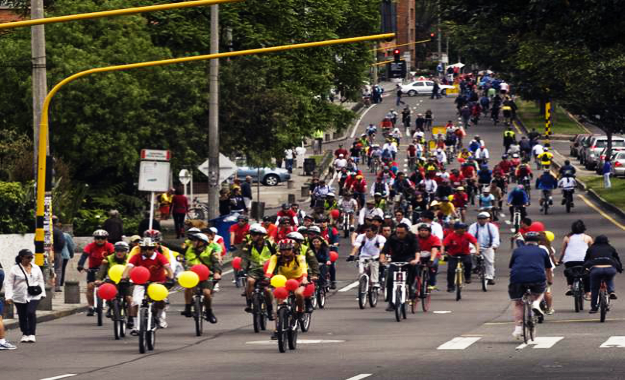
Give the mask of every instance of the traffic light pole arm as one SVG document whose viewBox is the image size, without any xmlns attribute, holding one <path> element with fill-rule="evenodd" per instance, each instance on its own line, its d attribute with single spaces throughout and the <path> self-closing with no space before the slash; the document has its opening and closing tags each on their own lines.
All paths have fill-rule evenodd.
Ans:
<svg viewBox="0 0 625 380">
<path fill-rule="evenodd" d="M 38 25 L 58 23 L 73 21 L 108 17 L 135 14 L 175 9 L 179 9 L 195 7 L 207 5 L 215 5 L 225 3 L 230 3 L 241 2 L 245 0 L 197 0 L 178 3 L 156 5 L 113 10 L 62 16 L 4 23 L 0 23 L 0 30 Z"/>
<path fill-rule="evenodd" d="M 43 255 L 44 232 L 43 227 L 44 209 L 46 170 L 46 142 L 49 132 L 48 113 L 52 98 L 64 86 L 75 80 L 90 74 L 129 70 L 148 67 L 162 66 L 183 63 L 214 59 L 267 53 L 306 48 L 326 46 L 392 38 L 395 37 L 395 33 L 387 33 L 367 36 L 330 40 L 272 47 L 204 55 L 164 60 L 112 66 L 90 69 L 71 75 L 55 85 L 47 95 L 44 101 L 39 129 L 39 135 L 37 181 L 37 197 L 35 242 L 36 254 Z"/>
<path fill-rule="evenodd" d="M 402 44 L 392 46 L 388 46 L 380 48 L 372 49 L 372 51 L 377 51 L 393 49 L 398 47 L 416 44 L 431 42 L 431 39 L 426 39 L 428 40 L 424 40 L 413 42 Z"/>
</svg>

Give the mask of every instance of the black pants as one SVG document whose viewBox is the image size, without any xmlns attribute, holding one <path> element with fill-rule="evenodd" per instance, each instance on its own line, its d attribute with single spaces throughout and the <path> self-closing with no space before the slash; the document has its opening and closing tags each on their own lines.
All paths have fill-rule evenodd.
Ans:
<svg viewBox="0 0 625 380">
<path fill-rule="evenodd" d="M 36 310 L 39 300 L 33 300 L 26 303 L 15 303 L 19 318 L 19 324 L 21 332 L 25 335 L 35 335 L 36 331 Z"/>
<path fill-rule="evenodd" d="M 577 266 L 583 266 L 585 262 L 581 261 L 569 261 L 564 264 L 566 269 Z M 582 278 L 582 282 L 584 287 L 584 291 L 586 292 L 590 292 L 590 283 L 589 276 L 585 276 Z M 570 275 L 569 271 L 565 271 L 565 275 L 567 280 L 567 285 L 572 286 L 574 277 Z"/>
<path fill-rule="evenodd" d="M 448 256 L 447 284 L 448 288 L 455 288 L 454 280 L 455 276 L 455 272 L 459 262 L 461 259 L 464 266 L 464 271 L 465 281 L 471 278 L 472 262 L 471 255 L 463 255 L 459 256 Z"/>
<path fill-rule="evenodd" d="M 177 238 L 180 238 L 184 232 L 184 225 L 185 215 L 187 214 L 181 213 L 173 213 L 173 217 L 175 225 L 175 229 Z"/>
<path fill-rule="evenodd" d="M 66 268 L 70 260 L 71 259 L 63 259 L 62 268 L 61 273 L 60 286 L 63 286 L 65 281 Z"/>
</svg>

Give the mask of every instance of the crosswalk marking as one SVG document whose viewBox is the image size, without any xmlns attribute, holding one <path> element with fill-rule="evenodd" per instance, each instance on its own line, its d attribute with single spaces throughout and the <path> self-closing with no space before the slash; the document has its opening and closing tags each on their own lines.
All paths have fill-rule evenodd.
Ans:
<svg viewBox="0 0 625 380">
<path fill-rule="evenodd" d="M 625 348 L 625 336 L 612 336 L 599 347 L 601 348 L 615 348 L 613 347 L 620 348 Z"/>
<path fill-rule="evenodd" d="M 340 292 L 346 292 L 358 286 L 359 282 L 357 280 L 349 285 L 337 291 Z"/>
<path fill-rule="evenodd" d="M 463 350 L 467 348 L 482 338 L 480 337 L 456 337 L 451 340 L 441 345 L 436 349 L 441 350 Z"/>
<path fill-rule="evenodd" d="M 535 349 L 547 349 L 552 347 L 558 342 L 565 337 L 537 337 L 532 341 L 530 341 L 526 344 L 522 344 L 516 347 L 517 351 L 518 350 L 522 349 L 531 345 Z"/>
</svg>

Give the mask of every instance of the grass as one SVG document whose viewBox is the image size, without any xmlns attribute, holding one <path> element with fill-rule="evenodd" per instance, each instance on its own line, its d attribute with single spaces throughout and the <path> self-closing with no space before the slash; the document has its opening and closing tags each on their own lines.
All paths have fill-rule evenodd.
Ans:
<svg viewBox="0 0 625 380">
<path fill-rule="evenodd" d="M 580 177 L 579 179 L 585 183 L 589 189 L 593 189 L 596 193 L 608 202 L 621 209 L 625 209 L 625 197 L 622 196 L 625 191 L 625 179 L 611 177 L 612 188 L 606 190 L 603 186 L 603 176 L 591 176 L 589 177 Z"/>
<path fill-rule="evenodd" d="M 540 111 L 535 102 L 525 101 L 521 100 L 517 102 L 518 110 L 518 115 L 528 129 L 534 128 L 540 132 L 544 131 L 545 125 L 544 115 Z M 556 110 L 554 120 L 552 127 L 552 134 L 559 134 L 572 135 L 586 132 L 575 120 L 571 119 L 561 107 L 555 106 Z"/>
</svg>

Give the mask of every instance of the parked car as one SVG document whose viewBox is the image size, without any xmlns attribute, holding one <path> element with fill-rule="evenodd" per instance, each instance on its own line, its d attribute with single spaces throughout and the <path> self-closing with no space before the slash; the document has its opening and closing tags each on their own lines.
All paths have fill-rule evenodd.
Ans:
<svg viewBox="0 0 625 380">
<path fill-rule="evenodd" d="M 612 155 L 612 163 L 611 172 L 613 177 L 625 177 L 625 150 L 622 150 Z"/>
<path fill-rule="evenodd" d="M 592 135 L 586 134 L 577 134 L 576 136 L 571 139 L 570 152 L 570 156 L 574 157 L 578 157 L 579 151 L 580 145 L 581 147 L 581 142 L 586 138 Z"/>
<path fill-rule="evenodd" d="M 586 169 L 589 170 L 594 169 L 598 163 L 600 154 L 603 149 L 607 146 L 608 140 L 607 136 L 604 135 L 600 136 L 594 136 L 588 140 L 583 151 L 583 163 Z M 621 147 L 625 147 L 625 138 L 621 137 L 613 136 L 612 139 L 612 146 L 617 148 Z"/>
<path fill-rule="evenodd" d="M 243 180 L 248 175 L 252 177 L 253 182 L 258 182 L 259 176 L 260 175 L 261 183 L 268 186 L 277 186 L 279 183 L 288 181 L 291 177 L 291 175 L 286 169 L 276 168 L 271 168 L 265 167 L 260 169 L 255 167 L 245 166 L 239 166 L 236 174 L 238 179 Z"/>
<path fill-rule="evenodd" d="M 410 96 L 425 95 L 425 94 L 430 95 L 432 92 L 434 86 L 434 82 L 429 80 L 419 80 L 409 84 L 401 86 L 401 92 Z M 439 85 L 441 95 L 445 95 L 448 89 L 453 89 L 453 86 L 440 84 Z"/>
<path fill-rule="evenodd" d="M 595 172 L 598 174 L 602 174 L 603 166 L 604 165 L 607 151 L 607 147 L 602 149 L 601 154 L 600 152 L 598 163 L 595 168 Z M 613 147 L 611 157 L 614 157 L 616 153 L 625 150 L 625 147 Z"/>
</svg>

